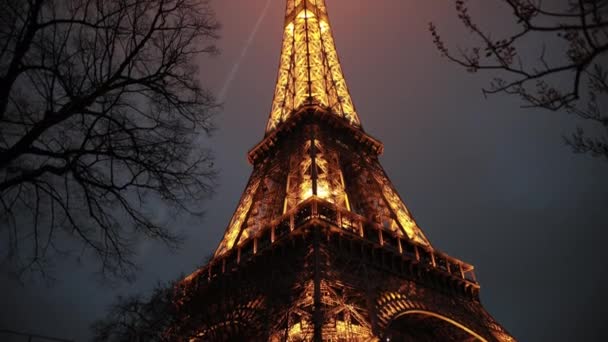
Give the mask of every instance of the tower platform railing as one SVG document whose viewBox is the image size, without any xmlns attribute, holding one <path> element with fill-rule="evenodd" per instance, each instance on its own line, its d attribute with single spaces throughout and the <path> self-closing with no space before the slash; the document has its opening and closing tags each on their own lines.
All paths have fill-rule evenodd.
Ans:
<svg viewBox="0 0 608 342">
<path fill-rule="evenodd" d="M 429 246 L 420 245 L 402 234 L 397 234 L 388 230 L 378 223 L 340 207 L 315 195 L 308 199 L 270 224 L 259 229 L 258 233 L 242 242 L 223 255 L 215 258 L 208 264 L 199 269 L 183 280 L 186 284 L 195 278 L 202 277 L 209 281 L 222 274 L 233 270 L 278 242 L 292 235 L 305 234 L 310 227 L 320 225 L 329 227 L 330 232 L 361 239 L 375 248 L 389 251 L 423 267 L 436 271 L 448 277 L 457 279 L 479 289 L 473 266 L 439 251 Z"/>
</svg>

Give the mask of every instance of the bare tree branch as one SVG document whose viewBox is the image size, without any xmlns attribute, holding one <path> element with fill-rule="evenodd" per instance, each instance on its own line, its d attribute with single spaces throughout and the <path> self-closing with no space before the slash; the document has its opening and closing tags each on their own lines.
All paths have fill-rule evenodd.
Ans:
<svg viewBox="0 0 608 342">
<path fill-rule="evenodd" d="M 172 336 L 171 329 L 178 321 L 179 317 L 175 300 L 175 284 L 171 283 L 167 285 L 158 285 L 148 298 L 140 294 L 126 297 L 119 297 L 109 310 L 107 317 L 94 323 L 91 328 L 94 334 L 94 341 L 100 342 L 125 341 L 164 341 L 187 340 L 187 336 Z"/>
<path fill-rule="evenodd" d="M 562 0 L 557 7 L 548 8 L 540 0 L 500 0 L 511 9 L 516 32 L 510 34 L 503 31 L 504 39 L 492 39 L 492 34 L 481 29 L 473 20 L 466 0 L 456 0 L 456 13 L 463 24 L 481 44 L 462 50 L 456 55 L 447 48 L 434 24 L 430 23 L 430 31 L 436 46 L 443 56 L 471 72 L 486 71 L 499 73 L 483 91 L 485 95 L 503 93 L 520 97 L 526 108 L 541 108 L 553 111 L 565 111 L 593 124 L 599 133 L 587 138 L 581 128 L 571 137 L 564 140 L 577 152 L 586 153 L 608 160 L 605 147 L 608 140 L 608 117 L 604 108 L 608 103 L 607 69 L 608 43 L 608 0 Z M 542 41 L 542 48 L 536 60 L 526 57 L 530 49 L 530 39 L 537 44 Z M 548 62 L 546 55 L 558 58 Z M 563 80 L 569 80 L 567 88 L 563 86 Z"/>
<path fill-rule="evenodd" d="M 83 244 L 100 259 L 104 272 L 127 277 L 133 268 L 133 247 L 138 235 L 160 240 L 175 247 L 180 239 L 147 205 L 158 200 L 171 209 L 197 214 L 201 201 L 211 193 L 215 174 L 210 152 L 197 144 L 199 136 L 213 130 L 211 117 L 217 105 L 212 95 L 200 85 L 195 60 L 202 55 L 215 55 L 218 26 L 208 0 L 31 0 L 0 0 L 3 10 L 0 14 L 0 179 L 0 233 L 8 236 L 6 248 L 0 248 L 0 258 L 9 258 L 11 264 L 20 269 L 36 268 L 41 271 L 46 260 L 59 248 L 55 241 L 66 236 Z"/>
</svg>

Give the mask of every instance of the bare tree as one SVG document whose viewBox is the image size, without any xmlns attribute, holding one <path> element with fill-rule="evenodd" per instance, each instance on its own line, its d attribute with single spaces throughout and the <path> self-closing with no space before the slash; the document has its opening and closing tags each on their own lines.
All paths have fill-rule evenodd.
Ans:
<svg viewBox="0 0 608 342">
<path fill-rule="evenodd" d="M 553 111 L 565 111 L 587 121 L 594 132 L 590 137 L 580 128 L 564 141 L 578 153 L 589 153 L 608 161 L 608 116 L 605 111 L 608 99 L 608 0 L 563 0 L 559 1 L 525 0 L 502 0 L 514 21 L 514 32 L 499 32 L 500 38 L 494 38 L 497 34 L 485 31 L 471 17 L 468 0 L 457 0 L 455 4 L 458 17 L 473 36 L 479 40 L 479 45 L 464 49 L 455 55 L 446 47 L 435 25 L 431 23 L 430 28 L 436 47 L 445 57 L 472 72 L 487 71 L 497 74 L 485 91 L 485 95 L 503 93 L 518 96 L 525 102 L 525 107 L 541 108 Z"/>
<path fill-rule="evenodd" d="M 77 241 L 85 253 L 93 252 L 100 259 L 103 271 L 113 275 L 128 276 L 133 268 L 133 245 L 140 236 L 160 240 L 174 247 L 179 241 L 177 234 L 166 226 L 151 204 L 159 201 L 176 210 L 198 213 L 193 205 L 211 192 L 214 173 L 210 153 L 198 146 L 197 137 L 213 128 L 210 120 L 216 104 L 212 95 L 198 83 L 196 64 L 202 56 L 215 54 L 218 25 L 207 0 L 0 0 L 0 232 L 7 239 L 0 252 L 12 269 L 44 271 L 55 252 L 65 252 L 63 240 Z"/>
<path fill-rule="evenodd" d="M 140 294 L 126 297 L 119 296 L 111 307 L 105 318 L 93 323 L 92 328 L 94 341 L 99 342 L 157 341 L 174 341 L 178 339 L 171 334 L 172 328 L 178 324 L 177 306 L 174 301 L 174 284 L 158 285 L 148 298 Z M 188 340 L 184 335 L 178 340 Z"/>
</svg>

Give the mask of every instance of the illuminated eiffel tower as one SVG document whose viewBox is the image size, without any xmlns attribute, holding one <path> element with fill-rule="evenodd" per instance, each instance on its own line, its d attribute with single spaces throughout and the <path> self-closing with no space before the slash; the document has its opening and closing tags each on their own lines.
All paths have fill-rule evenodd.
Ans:
<svg viewBox="0 0 608 342">
<path fill-rule="evenodd" d="M 348 91 L 335 47 L 324 0 L 288 0 L 278 80 L 264 139 L 248 153 L 253 171 L 239 204 L 211 261 L 183 280 L 177 288 L 180 323 L 169 334 L 176 340 L 213 341 L 515 341 L 485 310 L 479 300 L 479 288 L 472 266 L 435 249 L 414 220 L 377 159 L 384 149 L 382 143 L 364 132 Z"/>
</svg>

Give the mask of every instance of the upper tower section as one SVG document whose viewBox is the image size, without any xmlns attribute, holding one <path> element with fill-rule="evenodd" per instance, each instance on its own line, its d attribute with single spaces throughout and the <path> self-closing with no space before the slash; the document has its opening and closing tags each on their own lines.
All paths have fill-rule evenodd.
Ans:
<svg viewBox="0 0 608 342">
<path fill-rule="evenodd" d="M 304 106 L 318 106 L 327 110 L 333 114 L 346 120 L 355 127 L 360 127 L 360 121 L 356 112 L 341 69 L 332 34 L 326 7 L 325 0 L 287 0 L 283 42 L 278 78 L 270 115 L 266 130 L 267 134 L 275 130 L 279 125 Z"/>
</svg>

